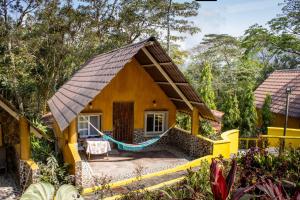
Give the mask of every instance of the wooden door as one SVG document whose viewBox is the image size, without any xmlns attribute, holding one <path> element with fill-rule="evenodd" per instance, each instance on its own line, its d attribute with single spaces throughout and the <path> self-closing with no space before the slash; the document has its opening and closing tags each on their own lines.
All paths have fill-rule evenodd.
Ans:
<svg viewBox="0 0 300 200">
<path fill-rule="evenodd" d="M 128 143 L 132 143 L 133 138 L 134 120 L 134 103 L 132 102 L 114 102 L 113 105 L 113 135 L 116 140 Z"/>
</svg>

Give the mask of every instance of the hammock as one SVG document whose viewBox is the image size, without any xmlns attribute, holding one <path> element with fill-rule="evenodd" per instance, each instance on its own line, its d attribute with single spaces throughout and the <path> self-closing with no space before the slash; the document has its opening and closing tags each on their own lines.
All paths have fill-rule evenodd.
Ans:
<svg viewBox="0 0 300 200">
<path fill-rule="evenodd" d="M 89 122 L 88 122 L 103 138 L 105 140 L 110 141 L 116 144 L 119 150 L 128 151 L 140 151 L 150 146 L 160 140 L 160 138 L 167 134 L 169 131 L 173 126 L 170 127 L 170 128 L 160 135 L 146 141 L 141 143 L 135 144 L 129 144 L 122 142 L 116 140 L 109 136 L 105 134 L 99 130 L 93 125 Z"/>
</svg>

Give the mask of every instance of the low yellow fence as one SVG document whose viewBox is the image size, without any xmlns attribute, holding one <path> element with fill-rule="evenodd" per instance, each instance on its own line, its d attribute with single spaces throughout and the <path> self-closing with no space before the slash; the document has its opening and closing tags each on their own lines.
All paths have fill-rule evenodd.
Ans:
<svg viewBox="0 0 300 200">
<path fill-rule="evenodd" d="M 268 134 L 266 135 L 262 135 L 262 137 L 266 139 L 268 142 L 268 146 L 275 147 L 279 147 L 279 145 L 281 140 L 285 140 L 285 147 L 299 148 L 300 146 L 300 129 L 292 129 L 288 128 L 286 131 L 286 136 L 283 136 L 284 132 L 284 128 L 274 127 L 268 127 Z"/>
<path fill-rule="evenodd" d="M 283 128 L 275 127 L 268 127 L 268 131 L 267 135 L 261 135 L 257 138 L 239 138 L 239 148 L 242 149 L 248 149 L 252 147 L 257 147 L 259 146 L 264 148 L 269 147 L 275 147 L 279 148 L 280 144 L 284 139 L 285 141 L 285 148 L 300 148 L 300 129 L 292 129 L 288 128 L 286 131 L 286 136 L 283 136 L 284 129 Z"/>
</svg>

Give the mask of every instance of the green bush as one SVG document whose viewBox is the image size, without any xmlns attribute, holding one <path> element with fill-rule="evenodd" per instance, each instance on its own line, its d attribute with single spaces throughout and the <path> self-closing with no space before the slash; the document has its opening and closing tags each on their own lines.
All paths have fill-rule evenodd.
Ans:
<svg viewBox="0 0 300 200">
<path fill-rule="evenodd" d="M 199 129 L 200 134 L 204 136 L 213 140 L 217 140 L 221 139 L 221 138 L 220 134 L 216 132 L 209 121 L 205 120 L 201 120 L 200 123 L 200 131 Z"/>
<path fill-rule="evenodd" d="M 38 162 L 41 174 L 41 178 L 40 176 L 41 181 L 52 184 L 56 189 L 60 187 L 61 185 L 66 184 L 73 184 L 74 180 L 73 181 L 73 176 L 69 175 L 68 170 L 69 172 L 69 165 L 66 164 L 61 161 L 60 160 L 60 163 L 54 155 L 50 155 L 47 159 L 47 161 L 46 163 Z"/>
</svg>

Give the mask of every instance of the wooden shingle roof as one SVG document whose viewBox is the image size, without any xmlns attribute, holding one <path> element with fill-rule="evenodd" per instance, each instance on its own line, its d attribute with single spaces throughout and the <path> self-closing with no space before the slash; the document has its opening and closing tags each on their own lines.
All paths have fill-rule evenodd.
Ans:
<svg viewBox="0 0 300 200">
<path fill-rule="evenodd" d="M 286 87 L 290 87 L 292 90 L 290 97 L 289 112 L 289 116 L 294 117 L 300 117 L 300 70 L 276 70 L 255 90 L 256 106 L 258 108 L 262 108 L 263 103 L 265 98 L 267 94 L 270 94 L 272 98 L 271 111 L 274 113 L 285 114 L 286 98 L 287 94 L 286 93 Z"/>
<path fill-rule="evenodd" d="M 61 130 L 64 130 L 88 104 L 90 102 L 99 94 L 104 87 L 108 85 L 121 69 L 134 58 L 138 61 L 145 70 L 160 87 L 174 104 L 178 110 L 189 112 L 191 111 L 191 106 L 197 107 L 201 116 L 206 119 L 215 120 L 214 116 L 187 81 L 184 76 L 160 45 L 155 38 L 152 37 L 141 42 L 125 46 L 110 52 L 98 55 L 89 60 L 74 74 L 72 78 L 61 87 L 48 102 L 49 107 Z"/>
</svg>

